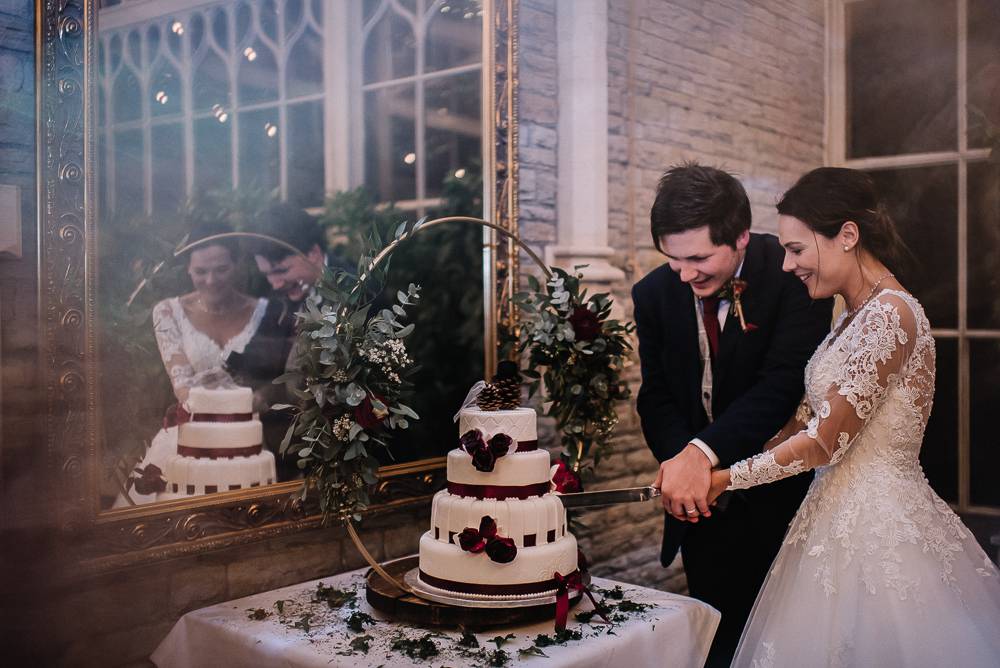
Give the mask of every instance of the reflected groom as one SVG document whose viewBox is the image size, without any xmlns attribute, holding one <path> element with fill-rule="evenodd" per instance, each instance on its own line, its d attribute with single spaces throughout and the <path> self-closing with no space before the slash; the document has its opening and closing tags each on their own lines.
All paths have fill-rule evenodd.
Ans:
<svg viewBox="0 0 1000 668">
<path fill-rule="evenodd" d="M 781 270 L 784 252 L 774 235 L 750 233 L 751 217 L 749 200 L 740 182 L 718 169 L 691 163 L 671 168 L 660 181 L 651 213 L 651 232 L 655 246 L 668 260 L 637 283 L 632 290 L 642 376 L 637 405 L 645 440 L 661 465 L 656 480 L 666 510 L 661 564 L 670 565 L 680 548 L 691 595 L 716 607 L 723 614 L 706 666 L 728 666 L 754 601 L 790 521 L 803 498 L 812 476 L 797 476 L 778 483 L 733 493 L 718 508 L 706 506 L 711 467 L 726 466 L 761 451 L 765 442 L 785 424 L 803 396 L 805 363 L 829 330 L 832 302 L 812 302 L 799 279 Z"/>
</svg>

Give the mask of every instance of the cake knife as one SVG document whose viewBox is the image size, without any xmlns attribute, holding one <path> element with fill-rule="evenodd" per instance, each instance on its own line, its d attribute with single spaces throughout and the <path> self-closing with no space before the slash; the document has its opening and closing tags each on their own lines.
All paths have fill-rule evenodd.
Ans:
<svg viewBox="0 0 1000 668">
<path fill-rule="evenodd" d="M 661 490 L 651 486 L 584 492 L 557 494 L 565 508 L 589 507 L 615 505 L 622 503 L 647 501 L 661 496 Z"/>
</svg>

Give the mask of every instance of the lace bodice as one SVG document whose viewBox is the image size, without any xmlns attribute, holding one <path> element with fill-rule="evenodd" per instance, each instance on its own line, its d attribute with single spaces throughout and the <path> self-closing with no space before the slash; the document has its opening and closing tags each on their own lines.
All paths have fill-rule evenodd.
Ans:
<svg viewBox="0 0 1000 668">
<path fill-rule="evenodd" d="M 930 326 L 919 303 L 908 293 L 886 289 L 866 304 L 845 327 L 845 313 L 808 362 L 805 374 L 806 393 L 799 411 L 763 453 L 731 466 L 732 490 L 767 483 L 811 469 L 834 466 L 843 460 L 852 449 L 866 449 L 865 457 L 878 457 L 880 463 L 894 467 L 899 475 L 922 476 L 918 460 L 920 445 L 933 400 L 935 352 Z"/>
<path fill-rule="evenodd" d="M 153 310 L 153 326 L 162 359 L 175 392 L 180 400 L 182 391 L 197 384 L 197 379 L 200 375 L 221 370 L 225 360 L 231 352 L 241 353 L 257 331 L 266 310 L 267 302 L 265 298 L 258 299 L 254 309 L 244 328 L 222 346 L 205 333 L 195 328 L 187 316 L 177 296 L 157 303 Z"/>
</svg>

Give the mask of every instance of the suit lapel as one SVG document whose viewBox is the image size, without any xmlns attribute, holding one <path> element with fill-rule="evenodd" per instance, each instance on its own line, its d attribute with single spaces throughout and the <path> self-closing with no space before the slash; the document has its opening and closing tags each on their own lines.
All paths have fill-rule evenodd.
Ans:
<svg viewBox="0 0 1000 668">
<path fill-rule="evenodd" d="M 738 351 L 742 338 L 746 335 L 743 331 L 737 315 L 734 310 L 727 315 L 725 326 L 720 336 L 719 355 L 713 370 L 713 394 L 717 396 L 717 391 L 732 366 L 733 358 Z M 763 267 L 763 247 L 758 241 L 756 235 L 752 235 L 748 245 L 740 277 L 747 282 L 747 287 L 741 298 L 744 314 L 748 322 L 752 321 L 751 315 L 755 296 L 755 286 L 758 290 L 760 286 L 755 284 Z"/>
</svg>

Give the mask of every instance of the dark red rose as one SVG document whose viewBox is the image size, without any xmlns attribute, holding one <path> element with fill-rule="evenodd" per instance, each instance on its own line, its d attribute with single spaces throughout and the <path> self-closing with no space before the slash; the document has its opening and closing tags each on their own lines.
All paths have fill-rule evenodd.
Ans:
<svg viewBox="0 0 1000 668">
<path fill-rule="evenodd" d="M 601 324 L 596 314 L 583 306 L 577 306 L 573 311 L 568 320 L 574 331 L 575 339 L 579 341 L 592 341 L 600 335 L 601 331 Z"/>
<path fill-rule="evenodd" d="M 139 477 L 134 478 L 134 486 L 137 493 L 145 495 L 165 491 L 166 487 L 166 479 L 163 477 L 161 469 L 155 465 L 149 464 L 144 469 L 139 467 L 135 468 L 135 473 L 139 473 Z"/>
<path fill-rule="evenodd" d="M 496 459 L 507 454 L 513 444 L 513 439 L 507 435 L 502 433 L 498 433 L 491 438 L 488 444 L 489 449 Z"/>
<path fill-rule="evenodd" d="M 366 430 L 372 430 L 379 426 L 387 415 L 385 411 L 375 409 L 372 400 L 372 395 L 366 395 L 362 401 L 354 410 L 354 420 Z M 376 399 L 384 403 L 381 397 L 375 396 Z"/>
<path fill-rule="evenodd" d="M 574 493 L 583 491 L 582 482 L 578 473 L 570 468 L 565 460 L 560 460 L 556 466 L 556 470 L 553 474 L 552 481 L 555 491 L 559 493 Z"/>
<path fill-rule="evenodd" d="M 191 416 L 183 406 L 179 402 L 169 406 L 164 415 L 163 422 L 163 428 L 166 429 L 177 426 L 189 421 Z"/>
<path fill-rule="evenodd" d="M 514 542 L 511 538 L 497 537 L 487 542 L 485 549 L 486 553 L 492 561 L 499 563 L 509 563 L 516 557 L 517 549 Z"/>
<path fill-rule="evenodd" d="M 494 470 L 496 458 L 487 446 L 484 444 L 471 452 L 473 466 L 478 470 L 482 472 L 491 472 Z"/>
<path fill-rule="evenodd" d="M 494 538 L 497 534 L 497 526 L 494 519 L 487 515 L 482 517 L 479 529 L 479 532 L 484 538 L 489 539 Z"/>
<path fill-rule="evenodd" d="M 487 541 L 480 533 L 477 529 L 471 527 L 467 527 L 457 536 L 459 544 L 462 550 L 476 554 L 481 552 L 486 548 Z"/>
<path fill-rule="evenodd" d="M 474 429 L 468 431 L 459 438 L 459 447 L 471 455 L 478 449 L 484 448 L 486 445 L 483 434 L 480 430 Z"/>
</svg>

